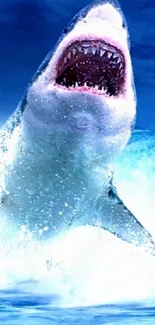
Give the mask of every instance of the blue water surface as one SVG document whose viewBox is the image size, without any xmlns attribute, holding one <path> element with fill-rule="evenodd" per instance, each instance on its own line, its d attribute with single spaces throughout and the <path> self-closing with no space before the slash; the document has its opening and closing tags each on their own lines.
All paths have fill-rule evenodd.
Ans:
<svg viewBox="0 0 155 325">
<path fill-rule="evenodd" d="M 6 323 L 9 324 L 25 324 L 29 323 L 30 325 L 39 324 L 62 324 L 66 325 L 70 324 L 73 325 L 78 323 L 82 325 L 93 324 L 99 325 L 104 324 L 118 324 L 122 325 L 131 324 L 136 325 L 141 324 L 154 325 L 155 310 L 152 306 L 142 307 L 144 306 L 139 304 L 131 305 L 117 305 L 101 306 L 82 308 L 71 308 L 67 309 L 61 308 L 52 308 L 48 303 L 49 298 L 43 297 L 37 297 L 29 295 L 28 296 L 22 295 L 15 291 L 16 292 L 7 292 L 1 293 L 6 297 L 2 300 L 0 310 L 1 313 L 0 324 Z M 5 321 L 7 316 L 7 322 Z"/>
<path fill-rule="evenodd" d="M 56 243 L 50 243 L 45 247 L 40 243 L 36 244 L 27 234 L 27 230 L 23 228 L 23 235 L 15 246 L 11 243 L 7 248 L 3 243 L 0 248 L 0 324 L 16 325 L 35 324 L 61 324 L 65 325 L 80 324 L 117 324 L 122 325 L 135 324 L 155 325 L 155 260 L 147 254 L 116 239 L 109 237 L 104 233 L 98 233 L 86 228 L 62 238 Z M 119 0 L 128 22 L 131 39 L 131 49 L 138 100 L 138 115 L 136 127 L 152 131 L 136 131 L 131 142 L 116 162 L 116 178 L 118 189 L 124 201 L 131 210 L 145 225 L 150 232 L 155 236 L 155 229 L 154 218 L 155 204 L 154 200 L 155 194 L 155 112 L 154 108 L 155 94 L 154 90 L 155 78 L 155 29 L 154 25 L 155 5 L 154 0 Z M 75 13 L 89 2 L 88 0 L 73 1 L 69 0 L 52 1 L 48 0 L 1 0 L 0 5 L 0 104 L 0 125 L 5 121 L 15 108 L 25 88 L 41 62 L 55 43 L 66 23 Z M 49 269 L 47 263 L 51 256 L 54 263 Z M 77 244 L 75 250 L 75 239 Z M 24 245 L 26 240 L 26 250 Z"/>
</svg>

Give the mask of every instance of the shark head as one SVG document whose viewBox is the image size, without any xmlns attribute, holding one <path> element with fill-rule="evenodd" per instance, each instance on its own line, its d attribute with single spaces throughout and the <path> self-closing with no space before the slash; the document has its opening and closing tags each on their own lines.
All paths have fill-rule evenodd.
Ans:
<svg viewBox="0 0 155 325">
<path fill-rule="evenodd" d="M 75 17 L 63 32 L 53 52 L 50 53 L 38 70 L 27 90 L 26 99 L 24 102 L 23 115 L 25 121 L 31 133 L 42 134 L 42 137 L 49 135 L 57 134 L 59 138 L 68 139 L 71 147 L 80 145 L 85 155 L 91 159 L 101 158 L 108 162 L 112 160 L 124 147 L 130 138 L 135 120 L 136 110 L 136 100 L 131 59 L 130 54 L 129 36 L 126 22 L 117 1 L 100 0 L 85 8 Z"/>
</svg>

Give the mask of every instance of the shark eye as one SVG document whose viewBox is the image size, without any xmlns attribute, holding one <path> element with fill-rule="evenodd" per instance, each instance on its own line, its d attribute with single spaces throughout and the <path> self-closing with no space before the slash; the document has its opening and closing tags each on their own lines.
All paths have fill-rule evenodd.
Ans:
<svg viewBox="0 0 155 325">
<path fill-rule="evenodd" d="M 64 35 L 71 31 L 74 26 L 76 23 L 78 19 L 78 15 L 76 15 L 72 20 L 67 26 L 67 27 L 64 28 L 63 33 Z"/>
<path fill-rule="evenodd" d="M 59 62 L 58 61 L 56 83 L 67 88 L 73 87 L 75 88 L 84 87 L 88 89 L 93 89 L 96 91 L 101 91 L 106 94 L 110 96 L 118 96 L 122 91 L 123 93 L 125 78 L 125 59 L 123 53 L 117 48 L 103 41 L 92 40 L 90 41 L 76 41 L 65 50 Z"/>
<path fill-rule="evenodd" d="M 126 24 L 123 20 L 122 24 L 122 28 L 125 28 L 126 26 Z"/>
<path fill-rule="evenodd" d="M 67 34 L 68 32 L 68 28 L 66 27 L 65 29 L 64 27 L 63 34 Z"/>
</svg>

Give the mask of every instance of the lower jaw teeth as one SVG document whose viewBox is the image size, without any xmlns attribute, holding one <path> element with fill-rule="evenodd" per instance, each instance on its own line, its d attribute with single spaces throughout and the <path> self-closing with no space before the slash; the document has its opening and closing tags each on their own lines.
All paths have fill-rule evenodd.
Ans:
<svg viewBox="0 0 155 325">
<path fill-rule="evenodd" d="M 77 90 L 75 89 L 84 87 L 86 88 L 91 92 L 92 90 L 92 92 L 96 91 L 98 93 L 106 95 L 111 97 L 115 96 L 114 97 L 119 95 L 119 91 L 117 90 L 110 90 L 107 88 L 105 88 L 99 85 L 100 86 L 96 85 L 87 85 L 86 81 L 85 84 L 81 85 L 81 84 L 79 85 L 77 81 L 74 85 L 66 86 L 63 84 L 61 84 L 62 86 L 71 90 Z"/>
<path fill-rule="evenodd" d="M 87 85 L 86 81 L 84 84 L 85 85 L 79 85 L 77 81 L 75 84 L 75 85 L 70 86 L 69 88 L 73 89 L 74 88 L 86 87 L 87 88 L 90 90 L 94 90 L 93 89 L 96 91 L 102 91 L 100 92 L 108 93 L 106 88 L 96 85 L 94 87 L 93 85 L 91 86 Z"/>
<path fill-rule="evenodd" d="M 88 81 L 83 83 L 77 81 L 73 84 L 67 85 L 66 81 L 64 78 L 63 82 L 60 83 L 60 85 L 71 90 L 81 89 L 85 87 L 87 91 L 88 90 L 93 92 L 95 91 L 105 95 L 112 96 L 117 96 L 119 94 L 119 90 L 117 89 L 115 89 L 114 85 L 110 85 L 108 88 L 107 85 L 96 85 Z"/>
</svg>

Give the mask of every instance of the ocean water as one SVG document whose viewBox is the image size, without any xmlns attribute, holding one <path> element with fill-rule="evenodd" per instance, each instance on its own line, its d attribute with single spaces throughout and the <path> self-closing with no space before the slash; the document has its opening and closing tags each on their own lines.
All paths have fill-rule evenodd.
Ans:
<svg viewBox="0 0 155 325">
<path fill-rule="evenodd" d="M 34 241 L 27 229 L 23 226 L 15 242 L 6 243 L 0 240 L 0 324 L 14 325 L 53 324 L 62 324 L 66 325 L 79 324 L 140 325 L 138 324 L 155 325 L 155 258 L 139 249 L 132 246 L 122 241 L 102 230 L 91 227 L 80 227 L 46 243 Z M 150 232 L 155 236 L 155 185 L 155 123 L 154 101 L 155 97 L 154 87 L 155 77 L 155 33 L 154 24 L 155 4 L 153 0 L 137 0 L 133 1 L 121 0 L 121 4 L 127 20 L 131 37 L 131 49 L 138 100 L 138 115 L 136 128 L 148 129 L 145 131 L 140 130 L 135 132 L 130 143 L 115 163 L 115 169 L 116 181 L 119 193 L 125 203 Z M 0 60 L 0 120 L 0 127 L 15 108 L 24 90 L 38 66 L 55 43 L 66 23 L 77 11 L 91 1 L 81 0 L 74 2 L 70 0 L 62 0 L 56 1 L 44 0 L 40 2 L 36 0 L 7 0 L 0 2 L 0 39 L 1 43 Z"/>
</svg>

